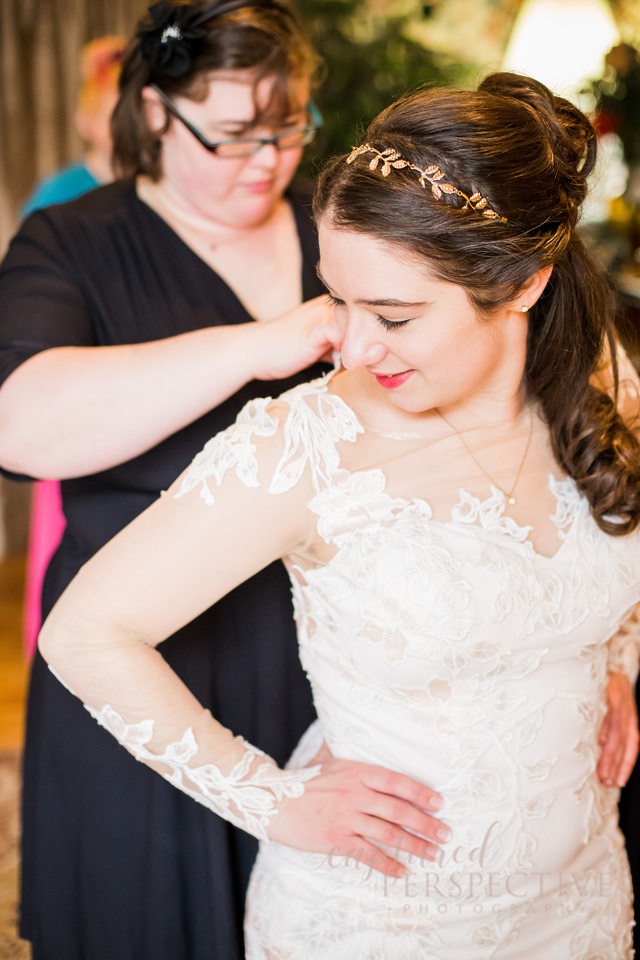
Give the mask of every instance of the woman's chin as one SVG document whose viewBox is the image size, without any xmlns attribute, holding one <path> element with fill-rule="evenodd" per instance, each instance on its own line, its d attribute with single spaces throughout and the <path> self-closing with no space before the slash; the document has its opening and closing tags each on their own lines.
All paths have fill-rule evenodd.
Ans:
<svg viewBox="0 0 640 960">
<path fill-rule="evenodd" d="M 281 195 L 272 193 L 266 194 L 248 194 L 236 208 L 236 217 L 235 222 L 237 226 L 246 227 L 259 227 L 273 214 L 281 199 Z"/>
</svg>

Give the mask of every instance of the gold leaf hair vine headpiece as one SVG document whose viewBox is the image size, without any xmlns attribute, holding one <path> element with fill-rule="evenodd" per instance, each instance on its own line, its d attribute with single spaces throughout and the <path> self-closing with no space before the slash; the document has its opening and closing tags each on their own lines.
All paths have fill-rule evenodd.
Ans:
<svg viewBox="0 0 640 960">
<path fill-rule="evenodd" d="M 384 177 L 388 176 L 392 169 L 408 168 L 419 173 L 419 182 L 426 190 L 426 181 L 430 184 L 432 193 L 435 199 L 440 199 L 443 194 L 457 195 L 466 201 L 461 211 L 470 209 L 480 212 L 485 218 L 507 222 L 506 218 L 495 212 L 488 204 L 488 199 L 477 192 L 469 196 L 449 183 L 443 182 L 444 174 L 435 164 L 423 169 L 403 158 L 397 150 L 390 148 L 380 151 L 366 143 L 353 149 L 346 161 L 350 165 L 356 157 L 365 153 L 373 153 L 374 157 L 369 164 L 370 169 L 375 170 L 381 162 L 381 172 Z"/>
</svg>

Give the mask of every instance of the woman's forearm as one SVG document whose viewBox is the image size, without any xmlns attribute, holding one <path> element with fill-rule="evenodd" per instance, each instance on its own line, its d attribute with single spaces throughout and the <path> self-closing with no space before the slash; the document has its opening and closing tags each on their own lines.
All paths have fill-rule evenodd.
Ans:
<svg viewBox="0 0 640 960">
<path fill-rule="evenodd" d="M 61 347 L 45 351 L 27 360 L 8 378 L 0 391 L 0 465 L 12 471 L 42 478 L 61 479 L 98 472 L 138 456 L 226 400 L 251 379 L 286 377 L 312 364 L 334 343 L 332 317 L 324 297 L 311 301 L 275 321 L 203 329 L 144 344 L 97 347 Z"/>
<path fill-rule="evenodd" d="M 45 351 L 29 359 L 8 378 L 0 391 L 0 464 L 7 469 L 34 476 L 61 479 L 100 471 L 139 455 L 225 400 L 251 378 L 248 325 L 204 329 L 145 344 L 99 347 L 63 347 Z"/>
</svg>

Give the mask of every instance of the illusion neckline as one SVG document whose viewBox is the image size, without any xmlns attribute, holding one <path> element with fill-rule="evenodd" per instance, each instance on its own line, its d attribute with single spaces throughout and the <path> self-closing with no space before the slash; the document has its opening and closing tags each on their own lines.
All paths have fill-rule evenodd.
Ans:
<svg viewBox="0 0 640 960">
<path fill-rule="evenodd" d="M 569 521 L 561 527 L 555 520 L 560 506 L 564 499 L 560 485 L 568 482 L 579 499 L 578 509 L 583 502 L 571 477 L 559 478 L 550 472 L 548 476 L 548 488 L 557 501 L 556 513 L 548 516 L 558 527 L 558 538 L 560 542 L 553 554 L 547 555 L 536 548 L 529 536 L 533 526 L 521 525 L 505 514 L 507 502 L 502 491 L 494 487 L 490 496 L 484 499 L 474 496 L 462 487 L 458 488 L 459 498 L 451 507 L 449 519 L 438 519 L 433 517 L 433 510 L 428 500 L 419 496 L 393 496 L 387 491 L 387 476 L 379 467 L 368 470 L 354 471 L 344 470 L 351 476 L 361 476 L 369 474 L 380 474 L 384 480 L 384 485 L 377 493 L 390 503 L 388 521 L 403 518 L 394 516 L 394 507 L 404 509 L 413 507 L 422 508 L 422 519 L 441 528 L 454 530 L 465 535 L 479 532 L 501 544 L 507 543 L 515 549 L 520 547 L 544 563 L 553 563 L 565 549 L 568 542 L 573 541 L 581 509 L 572 511 Z M 477 515 L 496 498 L 502 499 L 494 525 L 488 526 L 474 519 L 468 521 L 455 518 L 454 513 L 458 507 L 465 507 L 463 496 L 477 504 Z M 503 520 L 508 521 L 503 526 L 499 523 Z M 518 538 L 517 533 L 524 534 Z"/>
</svg>

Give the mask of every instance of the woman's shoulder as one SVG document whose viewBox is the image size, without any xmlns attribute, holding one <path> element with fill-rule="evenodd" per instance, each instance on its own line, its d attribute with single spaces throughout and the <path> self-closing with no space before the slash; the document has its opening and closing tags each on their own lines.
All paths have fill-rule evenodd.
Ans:
<svg viewBox="0 0 640 960">
<path fill-rule="evenodd" d="M 49 270 L 77 279 L 78 272 L 110 261 L 105 241 L 109 232 L 103 226 L 117 218 L 126 222 L 125 210 L 132 187 L 124 183 L 114 183 L 94 190 L 76 199 L 36 210 L 25 219 L 12 239 L 1 267 L 3 282 L 8 278 L 20 286 L 23 278 L 28 276 L 30 271 L 37 271 L 40 277 Z"/>
<path fill-rule="evenodd" d="M 145 268 L 172 270 L 171 278 L 180 289 L 181 295 L 189 299 L 189 287 L 181 270 L 190 264 L 194 256 L 172 230 L 138 198 L 133 180 L 118 180 L 90 191 L 77 199 L 35 211 L 25 221 L 12 241 L 11 262 L 29 262 L 34 252 L 56 263 L 77 281 L 86 276 L 92 278 L 108 277 L 114 290 L 113 277 L 119 273 L 123 278 L 130 278 L 135 267 L 141 276 Z"/>
<path fill-rule="evenodd" d="M 97 187 L 98 182 L 83 162 L 75 162 L 62 167 L 48 176 L 42 178 L 36 185 L 24 204 L 21 212 L 22 220 L 35 210 L 52 205 L 70 201 Z"/>
<path fill-rule="evenodd" d="M 71 199 L 61 202 L 53 203 L 47 207 L 36 210 L 26 219 L 25 223 L 37 223 L 45 221 L 62 224 L 85 221 L 89 224 L 94 224 L 104 218 L 117 216 L 135 197 L 135 190 L 132 180 L 117 180 L 108 184 L 97 186 Z"/>
<path fill-rule="evenodd" d="M 97 187 L 74 199 L 35 210 L 24 221 L 15 237 L 37 244 L 40 248 L 54 247 L 57 251 L 72 250 L 77 247 L 81 250 L 96 237 L 108 235 L 110 227 L 115 224 L 130 221 L 131 203 L 136 200 L 133 184 L 127 181 L 116 181 L 110 184 Z"/>
</svg>

